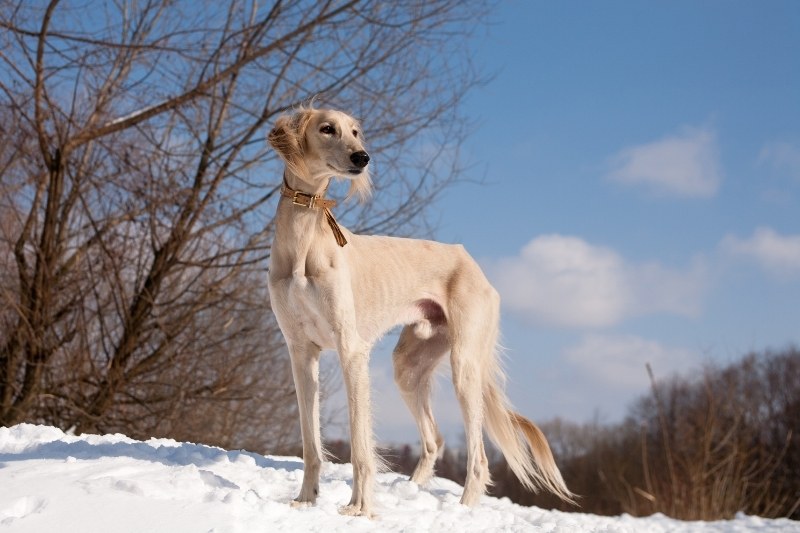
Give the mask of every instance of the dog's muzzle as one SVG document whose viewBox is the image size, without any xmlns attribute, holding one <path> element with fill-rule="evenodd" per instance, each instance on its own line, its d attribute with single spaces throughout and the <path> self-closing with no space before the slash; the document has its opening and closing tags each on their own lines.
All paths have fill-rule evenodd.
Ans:
<svg viewBox="0 0 800 533">
<path fill-rule="evenodd" d="M 350 159 L 353 164 L 360 169 L 366 167 L 370 160 L 368 153 L 364 151 L 358 151 L 350 154 Z"/>
</svg>

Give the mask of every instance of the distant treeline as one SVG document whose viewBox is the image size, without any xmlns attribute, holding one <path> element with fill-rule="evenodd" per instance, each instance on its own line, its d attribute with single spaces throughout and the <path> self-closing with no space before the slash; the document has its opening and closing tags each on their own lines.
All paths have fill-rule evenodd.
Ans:
<svg viewBox="0 0 800 533">
<path fill-rule="evenodd" d="M 788 517 L 800 520 L 800 352 L 794 346 L 778 352 L 752 353 L 727 367 L 708 365 L 699 375 L 651 381 L 651 392 L 631 405 L 626 421 L 618 424 L 591 423 L 582 425 L 556 420 L 541 425 L 550 442 L 568 487 L 581 496 L 580 507 L 572 507 L 545 493 L 531 494 L 521 486 L 498 453 L 490 454 L 493 484 L 489 493 L 524 505 L 608 515 L 628 513 L 637 517 L 659 512 L 682 520 L 707 520 L 731 518 L 737 512 L 768 517 Z M 437 463 L 437 475 L 463 483 L 467 458 L 451 445 Z M 383 456 L 395 472 L 410 474 L 418 460 L 414 449 L 410 445 L 383 450 Z M 349 456 L 348 444 L 340 441 L 328 444 L 333 455 L 347 462 Z"/>
</svg>

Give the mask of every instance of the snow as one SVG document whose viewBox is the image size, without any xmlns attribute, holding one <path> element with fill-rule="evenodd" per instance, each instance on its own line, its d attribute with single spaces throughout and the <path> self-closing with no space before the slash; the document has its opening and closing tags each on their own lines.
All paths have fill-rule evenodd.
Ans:
<svg viewBox="0 0 800 533">
<path fill-rule="evenodd" d="M 518 506 L 505 499 L 484 497 L 475 509 L 459 505 L 461 486 L 439 477 L 422 489 L 398 473 L 379 473 L 376 486 L 376 520 L 340 515 L 336 510 L 349 502 L 352 466 L 325 463 L 322 474 L 320 496 L 316 506 L 294 508 L 289 503 L 298 491 L 302 477 L 302 461 L 294 457 L 264 456 L 244 451 L 234 451 L 166 439 L 134 440 L 122 435 L 68 435 L 56 428 L 23 424 L 0 430 L 0 532 L 171 532 L 245 533 L 279 531 L 359 532 L 386 531 L 422 532 L 431 531 L 630 532 L 799 532 L 800 524 L 784 519 L 773 520 L 741 515 L 730 521 L 704 522 L 682 522 L 659 515 L 643 518 L 627 516 L 603 517 L 578 513 L 565 513 Z"/>
</svg>

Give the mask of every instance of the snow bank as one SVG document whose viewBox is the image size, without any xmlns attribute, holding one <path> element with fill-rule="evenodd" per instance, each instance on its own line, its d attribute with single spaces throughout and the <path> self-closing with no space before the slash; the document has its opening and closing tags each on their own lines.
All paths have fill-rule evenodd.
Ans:
<svg viewBox="0 0 800 533">
<path fill-rule="evenodd" d="M 0 430 L 0 532 L 185 532 L 242 533 L 280 531 L 364 531 L 516 531 L 569 532 L 687 532 L 800 531 L 800 523 L 741 516 L 731 521 L 705 522 L 679 522 L 657 514 L 649 518 L 609 517 L 548 511 L 518 506 L 505 499 L 484 497 L 478 507 L 472 509 L 459 505 L 461 486 L 439 477 L 423 489 L 399 474 L 389 473 L 378 475 L 376 498 L 377 521 L 338 515 L 337 508 L 349 502 L 352 473 L 351 465 L 324 464 L 318 505 L 296 509 L 288 504 L 298 491 L 302 477 L 302 462 L 297 458 L 260 455 L 162 439 L 136 441 L 121 435 L 96 435 L 70 436 L 55 428 L 24 424 Z"/>
</svg>

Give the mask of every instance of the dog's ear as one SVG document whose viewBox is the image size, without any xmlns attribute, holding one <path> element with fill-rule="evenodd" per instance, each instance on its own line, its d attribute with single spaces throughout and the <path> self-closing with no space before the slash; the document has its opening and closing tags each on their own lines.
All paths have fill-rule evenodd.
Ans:
<svg viewBox="0 0 800 533">
<path fill-rule="evenodd" d="M 284 161 L 289 169 L 300 176 L 306 176 L 306 170 L 303 157 L 306 145 L 305 132 L 311 118 L 311 110 L 301 110 L 294 114 L 283 116 L 278 119 L 267 137 L 269 143 Z"/>
<path fill-rule="evenodd" d="M 288 162 L 290 160 L 302 155 L 300 145 L 297 137 L 297 133 L 293 123 L 294 119 L 294 115 L 286 115 L 278 118 L 273 128 L 268 135 L 267 139 L 269 143 L 276 151 L 281 158 Z"/>
</svg>

